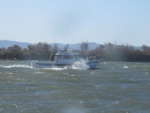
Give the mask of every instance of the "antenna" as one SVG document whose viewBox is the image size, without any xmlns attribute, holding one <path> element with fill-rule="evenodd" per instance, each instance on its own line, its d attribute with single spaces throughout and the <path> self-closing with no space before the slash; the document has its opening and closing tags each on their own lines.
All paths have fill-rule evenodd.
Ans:
<svg viewBox="0 0 150 113">
<path fill-rule="evenodd" d="M 50 61 L 53 54 L 53 52 L 55 48 L 55 33 L 54 36 L 54 44 L 52 48 L 51 55 L 50 53 L 49 61 Z"/>
<path fill-rule="evenodd" d="M 55 44 L 55 33 L 54 35 L 54 46 Z"/>
</svg>

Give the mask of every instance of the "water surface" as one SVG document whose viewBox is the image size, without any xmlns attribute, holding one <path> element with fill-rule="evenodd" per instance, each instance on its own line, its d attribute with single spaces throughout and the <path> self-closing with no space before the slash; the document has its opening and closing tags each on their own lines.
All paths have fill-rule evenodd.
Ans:
<svg viewBox="0 0 150 113">
<path fill-rule="evenodd" d="M 30 65 L 30 61 L 0 61 L 0 113 L 149 113 L 150 111 L 150 63 L 141 63 L 119 62 L 101 62 L 97 69 L 93 70 L 88 70 L 85 68 L 74 68 L 70 69 L 64 68 L 39 69 L 32 68 Z"/>
</svg>

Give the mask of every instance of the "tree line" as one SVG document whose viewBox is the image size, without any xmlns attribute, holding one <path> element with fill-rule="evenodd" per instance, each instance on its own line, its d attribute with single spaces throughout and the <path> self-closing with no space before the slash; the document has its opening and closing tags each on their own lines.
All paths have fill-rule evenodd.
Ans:
<svg viewBox="0 0 150 113">
<path fill-rule="evenodd" d="M 127 44 L 125 45 L 118 45 L 110 43 L 102 44 L 104 45 L 99 45 L 96 49 L 92 50 L 89 49 L 89 43 L 87 42 L 82 42 L 79 50 L 72 50 L 72 52 L 74 52 L 79 53 L 82 57 L 93 56 L 100 56 L 103 60 L 108 61 L 121 61 L 140 62 L 150 62 L 150 47 L 145 45 L 141 45 L 143 46 L 137 48 L 133 46 Z M 56 52 L 65 52 L 69 51 L 69 44 L 64 46 L 63 48 L 59 48 L 58 45 L 52 46 L 54 45 L 49 45 L 48 43 L 44 43 L 40 42 L 36 44 L 27 45 L 29 46 L 26 48 L 21 48 L 20 46 L 16 45 L 11 46 L 7 48 L 0 48 L 0 59 L 3 60 L 50 60 L 48 59 L 53 60 L 54 57 L 53 57 Z M 50 57 L 51 53 L 53 53 L 52 57 Z"/>
</svg>

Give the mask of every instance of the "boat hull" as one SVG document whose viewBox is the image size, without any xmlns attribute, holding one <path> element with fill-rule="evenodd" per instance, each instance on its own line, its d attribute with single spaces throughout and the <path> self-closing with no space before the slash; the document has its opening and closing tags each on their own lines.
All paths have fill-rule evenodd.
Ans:
<svg viewBox="0 0 150 113">
<path fill-rule="evenodd" d="M 37 68 L 49 68 L 57 66 L 55 67 L 61 67 L 70 66 L 74 64 L 76 62 L 63 62 L 49 61 L 32 61 L 31 63 L 32 67 Z M 99 60 L 95 60 L 97 61 L 86 61 L 85 64 L 90 68 L 88 69 L 92 69 L 97 68 L 95 67 L 99 64 Z"/>
<path fill-rule="evenodd" d="M 89 67 L 89 69 L 95 69 L 98 65 L 100 61 L 98 60 L 94 61 L 90 61 L 86 63 Z"/>
</svg>

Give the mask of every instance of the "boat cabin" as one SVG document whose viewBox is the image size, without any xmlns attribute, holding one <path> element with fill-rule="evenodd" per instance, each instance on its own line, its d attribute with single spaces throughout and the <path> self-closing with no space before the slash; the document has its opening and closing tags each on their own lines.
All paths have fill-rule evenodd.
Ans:
<svg viewBox="0 0 150 113">
<path fill-rule="evenodd" d="M 67 52 L 58 52 L 60 53 L 56 53 L 54 59 L 55 61 L 66 60 L 79 60 L 80 57 L 79 56 L 77 53 Z"/>
</svg>

